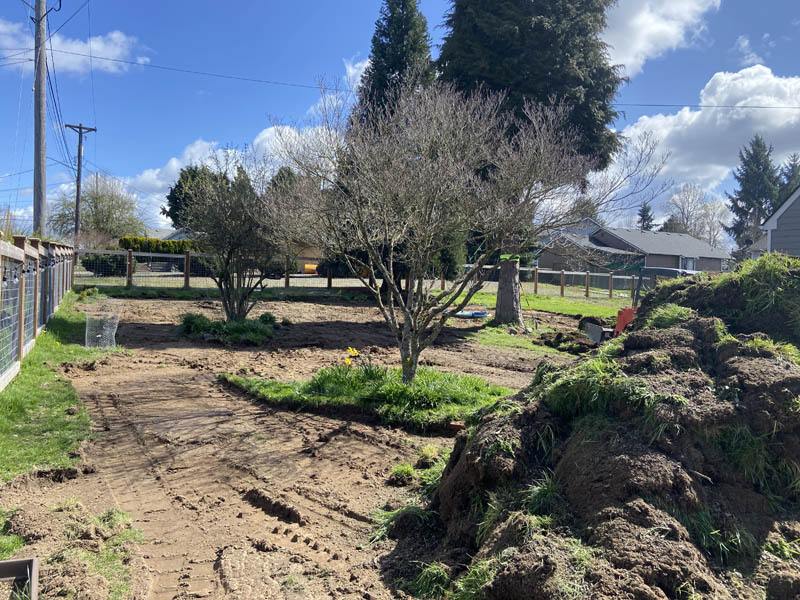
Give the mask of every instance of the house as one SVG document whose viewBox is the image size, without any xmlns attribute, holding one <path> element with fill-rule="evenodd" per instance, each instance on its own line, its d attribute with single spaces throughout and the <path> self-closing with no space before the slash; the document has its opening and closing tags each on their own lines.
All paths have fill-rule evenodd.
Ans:
<svg viewBox="0 0 800 600">
<path fill-rule="evenodd" d="M 766 232 L 766 252 L 779 252 L 795 256 L 800 256 L 800 186 L 798 189 L 769 217 L 760 228 Z"/>
<path fill-rule="evenodd" d="M 697 271 L 723 271 L 730 256 L 727 251 L 716 248 L 688 234 L 647 231 L 636 229 L 606 227 L 588 218 L 575 228 L 563 231 L 552 238 L 539 254 L 539 267 L 545 269 L 585 271 L 634 271 L 644 267 L 658 267 Z"/>
</svg>

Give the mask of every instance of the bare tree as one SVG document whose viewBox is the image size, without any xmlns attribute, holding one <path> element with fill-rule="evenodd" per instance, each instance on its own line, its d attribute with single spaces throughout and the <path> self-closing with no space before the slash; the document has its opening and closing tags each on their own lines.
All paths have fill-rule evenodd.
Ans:
<svg viewBox="0 0 800 600">
<path fill-rule="evenodd" d="M 214 177 L 196 178 L 192 183 L 191 198 L 181 215 L 187 228 L 193 232 L 200 247 L 212 255 L 212 277 L 219 289 L 227 320 L 241 320 L 247 316 L 255 303 L 254 293 L 267 277 L 268 266 L 274 254 L 273 231 L 270 222 L 253 219 L 252 215 L 261 211 L 262 198 L 269 180 L 269 165 L 253 151 L 238 152 L 233 150 L 226 150 L 212 155 L 209 160 Z"/>
<path fill-rule="evenodd" d="M 713 247 L 717 248 L 723 245 L 726 239 L 725 226 L 729 224 L 731 214 L 725 201 L 720 196 L 707 201 L 703 206 L 700 216 L 702 227 L 702 239 L 707 242 Z"/>
<path fill-rule="evenodd" d="M 106 239 L 110 240 L 127 235 L 139 235 L 144 232 L 145 226 L 141 218 L 137 198 L 128 191 L 122 182 L 111 177 L 94 174 L 86 183 L 81 194 L 81 225 L 82 235 L 79 243 L 85 244 L 94 241 Z M 62 194 L 56 201 L 49 219 L 49 228 L 68 240 L 74 230 L 75 208 L 75 198 L 73 193 Z"/>
<path fill-rule="evenodd" d="M 683 230 L 698 238 L 703 238 L 704 223 L 703 216 L 704 208 L 708 201 L 707 195 L 704 189 L 696 184 L 687 183 L 681 186 L 671 197 L 667 202 L 665 207 L 669 215 L 673 216 Z"/>
<path fill-rule="evenodd" d="M 534 242 L 546 237 L 551 238 L 561 230 L 577 225 L 586 215 L 587 206 L 592 207 L 596 213 L 610 216 L 644 203 L 648 203 L 660 195 L 672 184 L 668 181 L 659 179 L 660 173 L 669 158 L 668 154 L 658 154 L 658 141 L 648 132 L 630 139 L 623 139 L 620 147 L 612 157 L 613 163 L 603 171 L 586 174 L 581 192 L 559 206 L 560 214 L 552 214 L 538 222 L 534 232 Z M 524 325 L 521 301 L 521 285 L 519 275 L 519 263 L 513 259 L 501 262 L 495 318 L 497 322 Z M 588 163 L 583 166 L 589 170 L 593 165 Z"/>
<path fill-rule="evenodd" d="M 464 97 L 448 85 L 437 83 L 425 89 L 408 84 L 383 108 L 371 108 L 367 119 L 353 123 L 346 118 L 347 104 L 343 98 L 323 94 L 318 123 L 298 135 L 294 130 L 278 129 L 279 148 L 299 171 L 312 216 L 310 229 L 317 243 L 330 255 L 342 256 L 352 272 L 373 294 L 399 345 L 405 382 L 415 377 L 421 352 L 433 343 L 450 315 L 466 306 L 492 271 L 485 268 L 498 250 L 517 252 L 563 219 L 580 196 L 577 189 L 589 166 L 577 153 L 574 135 L 564 126 L 565 108 L 527 106 L 527 119 L 516 124 L 518 132 L 511 140 L 506 134 L 510 122 L 500 112 L 502 95 L 480 94 Z M 456 277 L 444 291 L 434 291 L 431 269 L 434 259 L 454 239 L 471 236 L 480 248 L 472 269 Z M 403 292 L 393 270 L 401 263 L 408 273 L 411 288 Z M 381 281 L 388 291 L 381 295 Z"/>
</svg>

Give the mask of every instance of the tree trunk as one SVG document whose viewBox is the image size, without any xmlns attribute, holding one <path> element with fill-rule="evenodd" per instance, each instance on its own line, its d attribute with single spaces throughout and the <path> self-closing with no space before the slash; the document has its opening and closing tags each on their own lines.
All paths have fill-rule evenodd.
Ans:
<svg viewBox="0 0 800 600">
<path fill-rule="evenodd" d="M 496 323 L 516 325 L 524 327 L 524 322 L 521 303 L 521 289 L 519 261 L 504 260 L 501 264 L 499 271 L 499 277 L 495 319 Z"/>
<path fill-rule="evenodd" d="M 404 383 L 410 383 L 416 375 L 418 367 L 420 352 L 417 348 L 417 344 L 412 343 L 411 336 L 411 332 L 404 326 L 406 329 L 403 333 L 403 338 L 400 344 L 400 349 L 402 364 L 402 375 Z"/>
</svg>

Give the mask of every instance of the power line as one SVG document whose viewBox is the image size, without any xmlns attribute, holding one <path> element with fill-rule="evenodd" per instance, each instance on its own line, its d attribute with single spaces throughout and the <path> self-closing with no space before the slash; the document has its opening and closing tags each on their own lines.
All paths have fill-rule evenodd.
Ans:
<svg viewBox="0 0 800 600">
<path fill-rule="evenodd" d="M 313 85 L 226 74 L 140 62 L 125 59 L 113 58 L 63 50 L 54 50 L 54 52 L 100 60 L 148 68 L 232 80 L 269 85 L 299 88 L 340 92 L 347 91 L 341 88 Z M 759 109 L 782 110 L 800 110 L 800 106 L 738 105 L 714 104 L 677 104 L 655 103 L 620 103 L 614 102 L 614 106 L 622 107 L 657 108 L 686 108 L 709 109 Z M 10 57 L 0 57 L 1 60 Z"/>
<path fill-rule="evenodd" d="M 93 69 L 92 44 L 91 19 L 91 15 L 90 0 L 86 0 L 88 31 L 89 62 L 90 68 L 91 92 L 92 106 L 94 123 L 95 129 L 97 126 L 97 116 L 95 94 L 95 85 Z M 97 149 L 96 136 L 93 139 L 94 156 L 96 160 Z"/>
</svg>

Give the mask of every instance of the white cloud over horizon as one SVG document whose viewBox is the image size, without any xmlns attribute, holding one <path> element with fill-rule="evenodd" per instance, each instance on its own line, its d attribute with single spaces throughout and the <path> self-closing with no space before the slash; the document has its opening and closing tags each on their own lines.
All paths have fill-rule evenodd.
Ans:
<svg viewBox="0 0 800 600">
<path fill-rule="evenodd" d="M 677 183 L 698 183 L 708 190 L 716 189 L 738 164 L 738 152 L 758 133 L 774 148 L 773 160 L 782 163 L 790 153 L 800 151 L 800 110 L 780 107 L 797 106 L 800 95 L 800 77 L 783 77 L 776 75 L 767 66 L 755 65 L 736 72 L 718 72 L 711 78 L 700 93 L 700 104 L 710 106 L 751 106 L 776 107 L 759 109 L 739 108 L 684 108 L 675 113 L 644 116 L 624 130 L 622 134 L 631 136 L 650 130 L 660 142 L 661 149 L 670 152 L 671 156 L 663 174 L 675 179 Z"/>
<path fill-rule="evenodd" d="M 627 76 L 634 77 L 642 72 L 643 66 L 648 60 L 660 57 L 670 51 L 691 46 L 705 31 L 705 18 L 708 13 L 719 9 L 722 0 L 652 0 L 645 2 L 638 0 L 620 0 L 608 13 L 608 25 L 603 37 L 610 46 L 610 54 L 612 62 L 625 65 L 624 71 Z"/>
<path fill-rule="evenodd" d="M 145 56 L 135 54 L 136 49 L 141 50 L 137 37 L 115 30 L 99 36 L 93 36 L 86 40 L 69 38 L 57 33 L 52 38 L 48 45 L 48 60 L 53 60 L 60 72 L 79 74 L 88 73 L 91 65 L 93 69 L 109 73 L 122 73 L 130 69 L 131 65 L 99 59 L 89 60 L 91 42 L 91 55 L 114 59 L 131 61 L 146 65 L 150 60 Z M 0 19 L 0 54 L 7 56 L 10 63 L 26 59 L 30 60 L 3 67 L 7 69 L 21 68 L 26 71 L 33 71 L 33 50 L 26 50 L 34 47 L 34 39 L 25 23 L 15 22 Z M 54 51 L 52 55 L 49 50 L 51 43 Z"/>
</svg>

